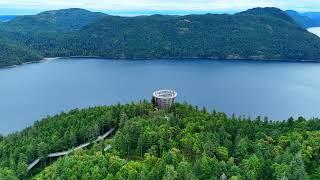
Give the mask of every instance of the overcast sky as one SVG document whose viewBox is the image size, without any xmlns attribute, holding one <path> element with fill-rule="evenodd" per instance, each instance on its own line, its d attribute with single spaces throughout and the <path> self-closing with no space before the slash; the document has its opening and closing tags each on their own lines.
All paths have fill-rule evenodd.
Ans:
<svg viewBox="0 0 320 180">
<path fill-rule="evenodd" d="M 232 12 L 239 11 L 254 7 L 277 7 L 283 9 L 283 10 L 292 9 L 303 12 L 310 11 L 320 11 L 320 0 L 0 0 L 0 14 L 26 14 L 39 12 L 45 10 L 49 10 L 65 8 L 82 8 L 99 11 L 113 11 L 117 12 L 126 11 L 134 12 L 135 11 L 139 12 L 148 11 L 159 11 L 168 12 L 173 11 L 188 12 L 192 11 L 225 12 Z"/>
</svg>

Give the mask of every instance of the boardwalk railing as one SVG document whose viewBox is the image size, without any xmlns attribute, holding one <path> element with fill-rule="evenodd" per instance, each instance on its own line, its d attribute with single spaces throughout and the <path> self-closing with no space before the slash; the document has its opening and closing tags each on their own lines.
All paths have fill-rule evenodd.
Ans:
<svg viewBox="0 0 320 180">
<path fill-rule="evenodd" d="M 103 140 L 109 136 L 115 129 L 116 128 L 111 128 L 109 131 L 102 135 L 98 136 L 98 138 L 92 142 L 88 142 L 80 145 L 72 149 L 66 151 L 60 152 L 51 153 L 46 156 L 47 157 L 51 158 L 56 157 L 64 156 L 69 154 L 76 150 L 79 150 L 84 148 L 90 145 L 91 144 L 99 142 Z M 27 170 L 28 171 L 29 171 L 36 165 L 45 157 L 40 157 L 38 158 L 28 165 Z"/>
<path fill-rule="evenodd" d="M 32 169 L 35 165 L 39 163 L 42 158 L 39 158 L 37 159 L 30 164 L 28 165 L 27 169 L 28 171 Z"/>
</svg>

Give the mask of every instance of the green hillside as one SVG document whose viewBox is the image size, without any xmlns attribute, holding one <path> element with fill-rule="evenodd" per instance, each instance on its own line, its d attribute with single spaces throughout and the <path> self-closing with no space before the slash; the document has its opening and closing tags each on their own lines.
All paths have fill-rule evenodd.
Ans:
<svg viewBox="0 0 320 180">
<path fill-rule="evenodd" d="M 79 30 L 80 28 L 106 16 L 105 14 L 97 12 L 92 12 L 82 9 L 72 8 L 74 9 L 66 9 L 51 11 L 47 11 L 34 15 L 18 16 L 13 20 L 6 23 L 5 27 L 12 31 L 68 31 Z"/>
<path fill-rule="evenodd" d="M 176 16 L 163 16 L 159 15 L 138 17 L 134 18 L 116 17 L 107 17 L 98 22 L 86 26 L 79 32 L 79 36 L 74 36 L 70 43 L 62 43 L 63 50 L 71 47 L 67 54 L 76 55 L 94 55 L 111 58 L 200 58 L 223 59 L 265 59 L 272 60 L 276 59 L 281 60 L 285 59 L 298 60 L 308 59 L 309 60 L 320 59 L 320 39 L 316 36 L 308 32 L 300 27 L 284 12 L 274 8 L 269 8 L 265 9 L 254 9 L 233 15 L 216 15 L 212 14 L 200 15 Z"/>
<path fill-rule="evenodd" d="M 195 58 L 218 59 L 240 59 L 263 60 L 320 60 L 320 38 L 310 33 L 300 26 L 283 11 L 275 8 L 256 8 L 232 15 L 225 14 L 221 15 L 209 14 L 202 15 L 168 16 L 159 15 L 132 17 L 125 17 L 111 16 L 100 13 L 96 13 L 80 9 L 70 9 L 46 12 L 31 16 L 21 16 L 9 22 L 0 24 L 0 33 L 9 40 L 11 44 L 19 43 L 27 47 L 30 51 L 35 52 L 40 56 L 48 57 L 65 56 L 100 56 L 106 58 L 125 58 L 129 59 L 142 58 Z M 13 55 L 1 60 L 7 64 L 14 64 Z M 19 55 L 15 58 L 25 61 Z M 0 51 L 0 55 L 6 52 Z"/>
<path fill-rule="evenodd" d="M 17 64 L 20 64 L 31 61 L 37 61 L 41 59 L 43 58 L 35 51 L 30 49 L 26 46 L 16 42 L 17 43 L 11 43 L 13 42 L 9 40 L 0 36 L 0 67 L 4 67 Z M 9 59 L 10 61 L 7 60 Z"/>
<path fill-rule="evenodd" d="M 4 22 L 0 23 L 0 33 L 3 38 L 0 38 L 0 43 L 4 44 L 0 49 L 0 67 L 21 64 L 27 62 L 40 60 L 43 57 L 47 56 L 46 52 L 55 48 L 53 46 L 58 38 L 66 38 L 67 36 L 65 32 L 73 32 L 78 30 L 82 27 L 106 16 L 105 14 L 92 12 L 86 10 L 73 8 L 75 9 L 68 9 L 53 11 L 47 11 L 36 15 L 24 16 L 18 16 L 14 19 L 8 22 Z M 5 42 L 1 39 L 6 39 Z M 57 54 L 53 56 L 59 55 Z"/>
<path fill-rule="evenodd" d="M 224 173 L 229 179 L 319 179 L 320 175 L 319 151 L 320 139 L 320 119 L 314 119 L 306 120 L 301 117 L 295 120 L 291 118 L 284 122 L 274 122 L 259 117 L 253 121 L 248 118 L 235 116 L 229 117 L 222 113 L 199 110 L 187 104 L 176 104 L 171 112 L 154 111 L 151 104 L 147 102 L 135 104 L 92 108 L 81 110 L 75 110 L 52 117 L 47 118 L 20 132 L 0 138 L 0 179 L 29 179 L 32 173 L 34 179 L 169 179 L 219 179 Z M 66 150 L 89 140 L 93 140 L 100 134 L 112 127 L 118 129 L 112 139 L 92 146 L 87 149 L 51 162 L 48 160 L 40 165 L 30 173 L 26 172 L 27 163 L 50 152 Z M 112 149 L 103 150 L 110 144 Z"/>
</svg>

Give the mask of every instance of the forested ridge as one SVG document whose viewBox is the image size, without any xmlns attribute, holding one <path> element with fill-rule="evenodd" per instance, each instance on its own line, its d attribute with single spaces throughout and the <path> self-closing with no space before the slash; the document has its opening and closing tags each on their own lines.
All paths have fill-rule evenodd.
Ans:
<svg viewBox="0 0 320 180">
<path fill-rule="evenodd" d="M 83 56 L 99 56 L 105 58 L 124 58 L 128 59 L 151 58 L 195 58 L 218 59 L 241 59 L 264 60 L 320 60 L 320 38 L 310 33 L 299 25 L 282 10 L 274 8 L 255 8 L 234 15 L 222 14 L 189 15 L 183 16 L 170 16 L 160 15 L 129 17 L 110 16 L 105 14 L 92 12 L 81 9 L 69 9 L 45 12 L 30 16 L 20 16 L 8 22 L 0 23 L 0 39 L 7 39 L 10 44 L 16 46 L 16 51 L 7 51 L 0 48 L 0 67 L 30 61 L 32 58 L 37 61 L 40 57 Z"/>
<path fill-rule="evenodd" d="M 0 67 L 13 65 L 25 63 L 25 62 L 36 61 L 41 60 L 43 57 L 38 54 L 36 50 L 30 50 L 30 48 L 18 42 L 12 43 L 12 41 L 5 38 L 1 38 L 1 35 L 0 37 Z"/>
<path fill-rule="evenodd" d="M 254 120 L 243 116 L 238 117 L 234 115 L 230 117 L 223 113 L 199 109 L 188 104 L 175 104 L 171 112 L 161 111 L 155 111 L 151 103 L 145 101 L 135 104 L 118 105 L 98 107 L 72 111 L 44 119 L 20 132 L 0 138 L 0 179 L 139 179 L 218 179 L 225 176 L 229 179 L 320 179 L 320 119 L 311 119 L 307 120 L 301 117 L 297 119 L 290 118 L 285 122 L 271 121 L 266 118 L 258 117 Z M 43 163 L 34 170 L 32 176 L 26 171 L 27 164 L 37 158 L 45 155 L 49 152 L 54 152 L 68 149 L 94 138 L 112 127 L 116 128 L 117 132 L 112 138 L 101 143 L 97 143 L 85 150 L 81 150 L 52 162 Z M 104 149 L 111 144 L 111 149 Z"/>
</svg>

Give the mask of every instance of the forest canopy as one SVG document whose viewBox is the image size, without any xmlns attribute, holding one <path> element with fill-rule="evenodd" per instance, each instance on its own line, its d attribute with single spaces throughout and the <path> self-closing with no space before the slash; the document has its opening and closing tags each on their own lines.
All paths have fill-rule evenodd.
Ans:
<svg viewBox="0 0 320 180">
<path fill-rule="evenodd" d="M 243 116 L 238 117 L 234 115 L 230 117 L 223 113 L 199 109 L 188 104 L 176 104 L 171 112 L 155 111 L 151 103 L 147 102 L 141 102 L 136 104 L 119 105 L 99 107 L 80 110 L 75 110 L 42 120 L 19 133 L 12 134 L 0 139 L 0 178 L 25 179 L 32 178 L 26 170 L 26 165 L 36 158 L 50 152 L 60 151 L 93 139 L 98 135 L 113 127 L 118 129 L 112 138 L 70 155 L 51 162 L 49 160 L 36 167 L 31 173 L 34 179 L 188 179 L 218 179 L 225 177 L 232 179 L 320 179 L 320 119 L 307 120 L 301 117 L 297 119 L 290 118 L 286 121 L 271 121 L 266 118 L 258 117 L 254 120 Z"/>
</svg>

